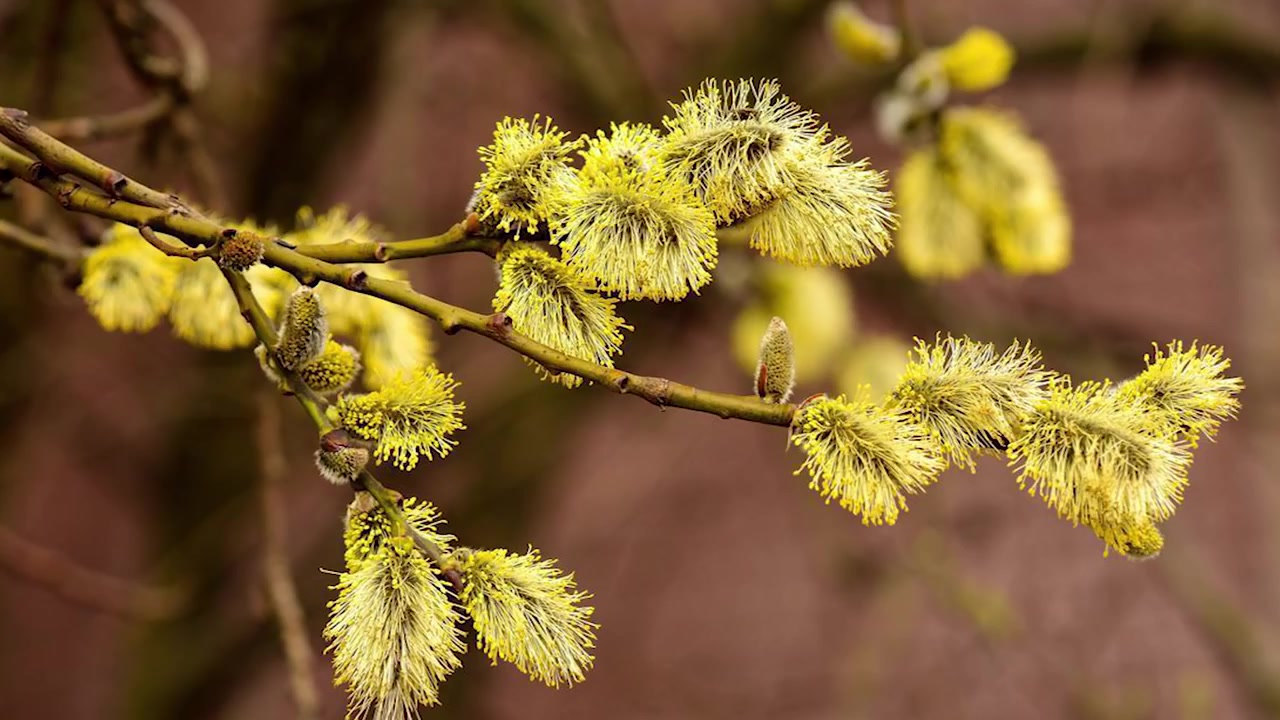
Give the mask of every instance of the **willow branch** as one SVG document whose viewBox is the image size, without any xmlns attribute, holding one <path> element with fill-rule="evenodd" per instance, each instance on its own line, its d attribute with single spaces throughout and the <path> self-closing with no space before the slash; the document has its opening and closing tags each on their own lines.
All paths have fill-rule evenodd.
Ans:
<svg viewBox="0 0 1280 720">
<path fill-rule="evenodd" d="M 0 527 L 0 568 L 47 589 L 65 599 L 84 607 L 130 619 L 153 621 L 167 619 L 176 614 L 184 603 L 183 593 L 173 588 L 155 587 L 134 583 L 87 568 L 55 552 L 23 539 L 8 529 Z"/>
<path fill-rule="evenodd" d="M 114 114 L 65 118 L 42 121 L 40 126 L 52 136 L 65 140 L 89 141 L 124 135 L 140 130 L 161 120 L 172 111 L 176 103 L 171 95 L 159 95 L 139 105 Z"/>
<path fill-rule="evenodd" d="M 752 395 L 738 395 L 705 390 L 659 377 L 645 376 L 575 358 L 513 331 L 509 318 L 501 314 L 480 314 L 414 291 L 408 284 L 370 277 L 365 272 L 309 257 L 276 241 L 267 238 L 263 261 L 293 274 L 303 284 L 312 285 L 322 281 L 409 308 L 437 322 L 448 335 L 463 330 L 491 339 L 555 372 L 569 373 L 618 393 L 638 396 L 659 407 L 675 407 L 778 426 L 790 426 L 795 405 L 766 403 Z M 190 245 L 211 246 L 236 229 L 225 228 L 186 210 L 180 201 L 129 180 L 119 191 L 145 197 L 162 196 L 174 206 L 167 209 L 118 200 L 42 170 L 41 164 L 0 145 L 0 162 L 17 176 L 44 189 L 70 211 L 85 212 L 136 227 L 146 226 L 177 237 Z M 54 157 L 80 175 L 74 161 L 82 157 L 87 178 L 99 175 L 104 167 L 45 134 L 15 131 L 14 111 L 0 111 L 0 135 L 37 144 L 29 147 L 35 154 Z"/>
<path fill-rule="evenodd" d="M 308 640 L 304 613 L 290 569 L 285 545 L 286 529 L 280 486 L 285 474 L 286 462 L 281 449 L 281 426 L 279 410 L 271 393 L 263 391 L 260 395 L 258 446 L 261 461 L 260 476 L 260 499 L 263 528 L 263 574 L 266 593 L 278 622 L 281 642 L 289 671 L 291 686 L 299 720 L 316 720 L 319 716 L 319 702 L 314 680 L 314 653 Z"/>
<path fill-rule="evenodd" d="M 382 242 L 366 242 L 348 241 L 322 245 L 307 246 L 296 248 L 298 253 L 307 257 L 331 263 L 381 263 L 401 259 L 416 258 L 465 252 L 480 252 L 494 258 L 503 243 L 503 239 L 476 235 L 479 222 L 473 213 L 440 235 L 409 240 Z"/>
<path fill-rule="evenodd" d="M 79 266 L 83 258 L 83 253 L 79 250 L 63 246 L 48 238 L 36 234 L 4 220 L 0 220 L 0 242 L 6 242 L 55 262 L 68 269 L 73 269 Z"/>
</svg>

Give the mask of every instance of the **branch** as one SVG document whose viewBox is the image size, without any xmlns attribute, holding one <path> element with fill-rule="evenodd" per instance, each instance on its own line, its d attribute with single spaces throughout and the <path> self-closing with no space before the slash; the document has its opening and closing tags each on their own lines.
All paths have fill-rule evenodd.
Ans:
<svg viewBox="0 0 1280 720">
<path fill-rule="evenodd" d="M 473 214 L 440 235 L 409 240 L 385 242 L 364 242 L 348 241 L 330 244 L 305 246 L 296 248 L 298 253 L 307 257 L 331 263 L 381 263 L 401 259 L 416 258 L 464 252 L 481 252 L 492 257 L 496 256 L 504 241 L 500 238 L 473 235 L 478 228 L 478 218 Z"/>
<path fill-rule="evenodd" d="M 11 244 L 55 262 L 70 270 L 78 268 L 83 259 L 82 251 L 60 245 L 48 238 L 43 237 L 4 220 L 0 220 L 0 240 Z"/>
<path fill-rule="evenodd" d="M 448 335 L 463 330 L 490 338 L 553 371 L 570 373 L 618 393 L 636 395 L 660 407 L 670 406 L 779 426 L 790 426 L 795 405 L 767 403 L 753 396 L 707 391 L 659 377 L 644 376 L 574 358 L 511 330 L 509 318 L 501 314 L 486 315 L 461 308 L 417 292 L 405 284 L 371 277 L 362 271 L 311 258 L 274 240 L 265 241 L 264 263 L 288 271 L 305 285 L 322 281 L 382 299 L 413 310 L 436 321 Z M 151 198 L 159 197 L 171 204 L 168 209 L 115 199 L 50 174 L 40 163 L 0 144 L 0 162 L 25 181 L 38 185 L 69 210 L 84 212 L 137 227 L 147 226 L 174 236 L 193 246 L 211 246 L 236 229 L 223 227 L 191 213 L 179 200 L 159 193 L 131 180 L 120 185 L 117 194 Z M 64 166 L 86 177 L 101 176 L 103 170 L 119 178 L 125 178 L 41 132 L 24 127 L 20 111 L 0 110 L 0 133 L 40 156 L 56 157 Z"/>
<path fill-rule="evenodd" d="M 300 720 L 317 720 L 319 716 L 319 702 L 313 678 L 314 654 L 307 637 L 304 613 L 290 569 L 285 544 L 286 529 L 280 488 L 287 464 L 280 448 L 281 436 L 280 416 L 275 397 L 264 389 L 260 394 L 258 448 L 261 460 L 260 495 L 263 529 L 263 575 L 267 595 L 279 624 L 279 633 L 290 675 L 292 689 Z"/>
<path fill-rule="evenodd" d="M 163 620 L 174 616 L 184 604 L 184 595 L 175 588 L 154 587 L 137 584 L 84 567 L 57 553 L 23 539 L 8 529 L 0 527 L 0 566 L 14 575 L 29 580 L 78 605 L 126 618 L 147 621 Z"/>
<path fill-rule="evenodd" d="M 50 135 L 65 140 L 91 141 L 128 134 L 149 126 L 167 116 L 174 108 L 176 103 L 171 95 L 159 95 L 140 105 L 114 114 L 94 116 L 84 116 L 42 121 L 41 125 Z"/>
</svg>

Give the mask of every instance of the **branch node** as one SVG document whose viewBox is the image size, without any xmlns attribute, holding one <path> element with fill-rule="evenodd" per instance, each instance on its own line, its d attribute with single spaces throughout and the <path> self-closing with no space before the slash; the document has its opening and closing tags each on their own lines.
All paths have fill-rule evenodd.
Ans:
<svg viewBox="0 0 1280 720">
<path fill-rule="evenodd" d="M 618 372 L 615 377 L 614 386 L 617 391 L 621 394 L 628 394 L 631 382 L 629 374 Z"/>
<path fill-rule="evenodd" d="M 128 178 L 118 171 L 112 169 L 103 180 L 103 190 L 113 197 L 118 197 L 129 182 Z"/>
<path fill-rule="evenodd" d="M 494 336 L 503 337 L 509 334 L 512 326 L 512 320 L 509 316 L 502 312 L 497 312 L 488 316 L 486 320 L 486 326 Z"/>
<path fill-rule="evenodd" d="M 20 129 L 26 129 L 30 127 L 29 115 L 26 111 L 16 108 L 5 107 L 3 110 L 4 117 L 10 120 Z"/>
<path fill-rule="evenodd" d="M 281 246 L 292 250 L 297 248 L 297 245 L 284 239 L 285 238 L 275 237 L 275 242 Z"/>
<path fill-rule="evenodd" d="M 379 262 L 387 262 L 388 249 L 385 243 L 379 242 L 374 246 L 373 255 L 374 259 Z"/>
<path fill-rule="evenodd" d="M 308 287 L 316 287 L 319 283 L 319 279 L 314 273 L 308 272 L 304 272 L 296 276 L 300 283 Z"/>
<path fill-rule="evenodd" d="M 360 269 L 355 269 L 345 274 L 343 281 L 343 285 L 348 289 L 355 291 L 359 291 L 367 289 L 368 273 Z"/>
</svg>

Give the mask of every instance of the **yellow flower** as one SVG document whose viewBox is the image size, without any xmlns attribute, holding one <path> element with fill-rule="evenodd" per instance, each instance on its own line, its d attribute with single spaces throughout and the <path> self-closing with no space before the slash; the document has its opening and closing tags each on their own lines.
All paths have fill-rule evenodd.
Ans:
<svg viewBox="0 0 1280 720">
<path fill-rule="evenodd" d="M 444 457 L 457 443 L 448 436 L 464 427 L 460 416 L 466 405 L 454 400 L 454 391 L 457 386 L 451 375 L 441 373 L 433 366 L 413 373 L 398 375 L 376 392 L 358 395 L 342 395 L 330 409 L 333 420 L 359 438 L 376 442 L 374 457 L 380 463 L 392 457 L 397 468 L 411 470 L 423 455 L 430 461 L 434 456 Z"/>
<path fill-rule="evenodd" d="M 89 253 L 84 264 L 82 281 L 77 291 L 85 300 L 91 313 L 107 331 L 142 332 L 152 329 L 169 310 L 181 261 L 165 255 L 142 239 L 135 228 L 117 223 L 111 229 L 103 244 Z"/>
<path fill-rule="evenodd" d="M 791 338 L 787 325 L 781 318 L 775 316 L 770 320 L 767 328 L 761 339 L 756 374 L 756 395 L 767 402 L 776 403 L 784 403 L 788 401 L 795 385 L 795 356 Z"/>
<path fill-rule="evenodd" d="M 353 569 L 341 574 L 337 585 L 338 597 L 330 604 L 331 615 L 324 632 L 333 660 L 336 683 L 348 686 L 350 717 L 397 718 L 416 717 L 421 706 L 438 703 L 440 683 L 461 664 L 459 656 L 465 649 L 459 615 L 451 600 L 444 580 L 406 536 L 387 539 Z"/>
<path fill-rule="evenodd" d="M 897 222 L 891 210 L 892 198 L 884 189 L 885 174 L 870 169 L 866 160 L 848 163 L 849 146 L 845 139 L 820 137 L 809 143 L 812 148 L 810 156 L 794 161 L 788 170 L 788 182 L 775 190 L 774 198 L 756 208 L 755 213 L 743 224 L 751 233 L 750 246 L 765 255 L 796 264 L 847 267 L 863 265 L 887 253 L 892 243 L 890 232 Z"/>
<path fill-rule="evenodd" d="M 1041 367 L 1039 353 L 1028 345 L 1013 344 L 1002 353 L 997 353 L 993 345 L 950 336 L 938 339 L 931 345 L 919 340 L 913 357 L 887 402 L 888 407 L 899 408 L 914 422 L 927 429 L 932 440 L 953 463 L 962 468 L 975 468 L 974 453 L 995 453 L 1003 451 L 1015 435 L 1023 419 L 1048 397 L 1047 385 L 1052 375 Z"/>
<path fill-rule="evenodd" d="M 760 340 L 773 316 L 781 317 L 787 324 L 794 344 L 797 381 L 803 383 L 817 380 L 827 375 L 842 352 L 846 350 L 855 335 L 857 322 L 852 291 L 842 272 L 828 268 L 803 268 L 791 265 L 768 263 L 759 268 L 760 299 L 746 307 L 735 321 L 732 330 L 732 344 L 735 356 L 746 374 L 756 371 Z"/>
<path fill-rule="evenodd" d="M 552 687 L 583 681 L 585 673 L 592 667 L 595 624 L 589 621 L 594 609 L 580 604 L 591 596 L 576 589 L 573 574 L 563 575 L 552 560 L 542 558 L 536 549 L 520 555 L 498 550 L 458 551 L 445 564 L 457 567 L 464 579 L 460 600 L 473 621 L 479 645 L 493 661 L 500 659 L 510 662 L 527 675 Z"/>
<path fill-rule="evenodd" d="M 1021 464 L 1020 483 L 1070 521 L 1086 524 L 1110 511 L 1137 521 L 1162 521 L 1172 515 L 1187 483 L 1186 471 L 1191 458 L 1183 445 L 1149 434 L 1150 421 L 1144 408 L 1118 398 L 1111 386 L 1088 381 L 1075 386 L 1063 379 L 1052 385 L 1050 397 L 1039 404 L 1026 418 L 1020 435 L 1007 447 L 1010 459 Z"/>
<path fill-rule="evenodd" d="M 900 216 L 900 227 L 896 239 L 896 255 L 911 275 L 921 278 L 953 279 L 961 277 L 982 267 L 987 255 L 982 222 L 976 212 L 968 206 L 957 192 L 945 163 L 938 150 L 931 148 L 912 152 L 900 170 L 895 185 Z"/>
<path fill-rule="evenodd" d="M 1154 355 L 1146 355 L 1147 368 L 1136 377 L 1120 385 L 1116 393 L 1120 401 L 1136 403 L 1148 412 L 1158 434 L 1170 437 L 1181 436 L 1194 447 L 1200 435 L 1212 439 L 1222 421 L 1234 417 L 1239 408 L 1239 402 L 1235 397 L 1243 387 L 1241 378 L 1223 377 L 1230 366 L 1230 360 L 1224 357 L 1222 348 L 1211 345 L 1184 347 L 1180 341 L 1170 342 L 1165 351 L 1156 346 Z"/>
<path fill-rule="evenodd" d="M 1042 187 L 1037 191 L 1024 194 L 1015 201 L 993 213 L 990 230 L 995 259 L 1006 271 L 1018 275 L 1055 273 L 1066 267 L 1071 261 L 1071 221 L 1061 197 L 1054 188 Z"/>
<path fill-rule="evenodd" d="M 1014 51 L 1010 44 L 999 34 L 986 28 L 976 27 L 968 30 L 956 41 L 938 51 L 948 81 L 952 87 L 964 91 L 977 92 L 990 89 L 1004 83 L 1007 79 L 1014 62 Z"/>
<path fill-rule="evenodd" d="M 798 472 L 808 470 L 812 478 L 810 486 L 829 501 L 834 499 L 844 508 L 861 517 L 866 525 L 895 524 L 900 510 L 906 511 L 906 495 L 921 492 L 935 480 L 944 465 L 935 455 L 926 431 L 913 423 L 900 411 L 881 409 L 861 396 L 849 401 L 842 396 L 835 399 L 825 397 L 809 402 L 798 411 L 793 426 L 792 442 L 806 452 L 806 459 Z"/>
<path fill-rule="evenodd" d="M 500 258 L 500 285 L 493 303 L 494 310 L 507 314 L 515 331 L 571 356 L 607 367 L 613 367 L 613 356 L 621 353 L 622 329 L 631 329 L 615 313 L 616 300 L 597 295 L 563 263 L 534 246 L 514 246 Z M 541 376 L 569 387 L 577 387 L 582 379 L 568 374 L 552 374 L 535 364 Z"/>
<path fill-rule="evenodd" d="M 668 132 L 662 151 L 663 161 L 671 176 L 692 185 L 695 194 L 714 214 L 721 225 L 747 218 L 760 207 L 776 199 L 779 193 L 791 184 L 790 169 L 797 155 L 813 151 L 807 146 L 818 131 L 818 117 L 794 103 L 782 93 L 777 81 L 737 82 L 707 80 L 696 90 L 686 90 L 684 102 L 673 104 L 674 114 L 663 119 Z"/>
<path fill-rule="evenodd" d="M 536 114 L 532 121 L 507 117 L 496 126 L 493 144 L 478 150 L 487 169 L 475 185 L 474 209 L 481 219 L 493 223 L 498 230 L 514 234 L 518 239 L 522 232 L 536 233 L 542 225 L 549 223 L 556 213 L 554 201 L 562 186 L 573 178 L 567 163 L 568 156 L 578 147 L 578 141 L 564 142 L 568 133 L 562 132 L 548 118 L 541 120 Z"/>
<path fill-rule="evenodd" d="M 828 28 L 838 47 L 850 58 L 858 62 L 873 65 L 880 65 L 896 60 L 901 50 L 901 35 L 895 28 L 873 21 L 864 15 L 854 2 L 841 1 L 829 6 L 826 19 Z"/>
<path fill-rule="evenodd" d="M 368 298 L 372 301 L 368 306 L 357 341 L 363 353 L 365 367 L 364 382 L 370 388 L 380 388 L 397 375 L 423 367 L 431 363 L 432 349 L 426 318 L 415 311 L 375 298 Z"/>
<path fill-rule="evenodd" d="M 601 289 L 618 294 L 624 299 L 679 300 L 710 282 L 717 257 L 714 215 L 694 197 L 691 186 L 681 180 L 672 178 L 655 159 L 658 134 L 648 126 L 614 125 L 610 136 L 598 135 L 584 151 L 584 165 L 575 182 L 567 185 L 560 204 L 564 216 L 553 230 L 553 241 L 561 246 L 565 263 L 576 272 L 597 282 Z"/>
<path fill-rule="evenodd" d="M 990 231 L 996 258 L 1008 272 L 1024 274 L 1057 272 L 1070 262 L 1071 226 L 1059 188 L 1057 174 L 1051 158 L 1041 145 L 1026 135 L 1012 115 L 982 108 L 953 108 L 943 114 L 939 128 L 939 153 L 952 170 L 957 189 L 968 205 L 980 214 Z"/>
</svg>

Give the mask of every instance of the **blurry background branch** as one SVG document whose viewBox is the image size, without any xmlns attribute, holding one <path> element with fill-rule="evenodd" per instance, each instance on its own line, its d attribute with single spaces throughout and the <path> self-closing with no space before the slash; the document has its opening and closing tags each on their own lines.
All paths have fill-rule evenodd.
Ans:
<svg viewBox="0 0 1280 720">
<path fill-rule="evenodd" d="M 0 527 L 0 567 L 14 576 L 43 587 L 65 599 L 88 608 L 134 620 L 152 622 L 170 618 L 181 610 L 187 595 L 177 588 L 152 586 L 131 582 L 84 567 L 57 553 L 23 539 L 8 529 Z"/>
</svg>

